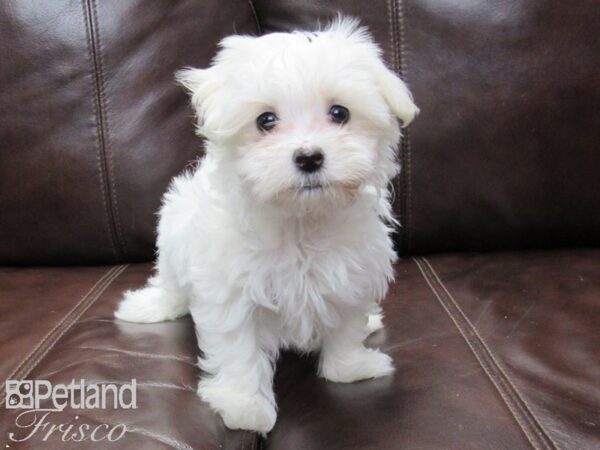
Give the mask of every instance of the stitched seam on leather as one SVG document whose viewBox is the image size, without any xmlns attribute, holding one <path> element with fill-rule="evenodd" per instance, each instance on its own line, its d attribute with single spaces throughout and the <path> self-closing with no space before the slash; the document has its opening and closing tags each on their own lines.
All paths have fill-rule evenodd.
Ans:
<svg viewBox="0 0 600 450">
<path fill-rule="evenodd" d="M 439 293 L 434 286 L 428 275 L 419 262 L 418 258 L 412 258 L 421 272 L 425 280 L 442 307 L 446 312 L 456 327 L 467 344 L 469 348 L 488 377 L 498 392 L 522 431 L 535 449 L 541 448 L 531 434 L 527 426 L 523 424 L 519 414 L 515 410 L 512 403 L 503 390 L 499 387 L 495 378 L 487 366 L 481 358 L 478 352 L 476 352 L 471 342 L 466 335 L 465 332 L 442 299 Z"/>
<path fill-rule="evenodd" d="M 47 346 L 45 350 L 36 360 L 32 362 L 27 370 L 21 377 L 22 379 L 29 374 L 43 359 L 56 344 L 77 321 L 95 302 L 101 295 L 112 283 L 127 267 L 127 265 L 120 266 L 117 266 L 117 270 L 99 287 L 94 296 L 90 297 L 72 317 L 70 323 L 65 326 L 51 343 Z"/>
<path fill-rule="evenodd" d="M 254 449 L 257 450 L 262 450 L 266 448 L 266 444 L 267 438 L 263 437 L 260 435 L 255 435 L 254 440 Z"/>
<path fill-rule="evenodd" d="M 109 239 L 115 258 L 118 258 L 118 252 L 116 247 L 114 230 L 111 226 L 110 213 L 108 206 L 104 172 L 102 162 L 102 150 L 101 135 L 98 124 L 100 123 L 99 115 L 98 96 L 93 94 L 93 105 L 96 123 L 96 137 L 98 149 L 96 159 L 100 182 L 101 195 L 105 213 L 105 222 Z M 92 78 L 93 92 L 97 92 L 94 61 L 93 52 L 94 52 L 91 40 L 89 17 L 86 0 L 82 0 L 82 6 L 86 31 L 86 38 L 90 60 Z"/>
<path fill-rule="evenodd" d="M 404 128 L 401 144 L 403 157 L 404 157 L 405 175 L 403 186 L 404 193 L 403 197 L 404 201 L 405 240 L 404 244 L 406 253 L 410 255 L 412 244 L 412 152 L 410 144 L 410 133 L 408 128 Z M 399 72 L 405 82 L 408 83 L 408 65 L 406 47 L 406 33 L 404 9 L 404 4 L 403 0 L 398 0 L 399 34 Z"/>
<path fill-rule="evenodd" d="M 251 437 L 250 442 L 251 440 L 251 449 L 254 450 L 259 450 L 264 448 L 264 442 L 265 438 L 261 435 L 257 433 L 250 431 L 248 431 Z M 242 445 L 245 447 L 245 444 Z"/>
<path fill-rule="evenodd" d="M 253 0 L 248 0 L 249 5 L 253 14 L 257 28 L 257 33 L 262 36 L 262 29 L 257 12 Z"/>
<path fill-rule="evenodd" d="M 90 294 L 111 272 L 115 270 L 114 266 L 101 276 L 96 283 L 82 297 L 65 315 L 42 339 L 19 364 L 7 378 L 8 379 L 12 379 L 16 373 L 20 371 L 22 367 L 31 357 L 35 353 L 39 347 L 43 345 L 46 340 L 54 333 L 56 329 L 60 327 L 67 319 L 79 306 Z M 4 386 L 0 386 L 0 393 L 4 388 Z"/>
<path fill-rule="evenodd" d="M 391 56 L 391 68 L 397 73 L 399 73 L 398 62 L 398 53 L 396 44 L 397 40 L 396 25 L 396 20 L 397 15 L 395 11 L 396 0 L 387 0 L 388 14 L 388 23 L 389 45 L 389 52 Z M 400 218 L 401 226 L 403 222 L 401 200 L 401 180 L 403 167 L 401 165 L 401 172 L 397 175 L 393 181 L 393 195 L 392 204 L 395 213 L 397 210 Z M 401 163 L 401 155 L 399 154 L 398 159 Z M 403 233 L 400 228 L 397 233 Z M 397 235 L 401 238 L 401 234 Z"/>
<path fill-rule="evenodd" d="M 488 377 L 498 392 L 521 429 L 533 447 L 537 449 L 553 449 L 558 448 L 542 427 L 528 405 L 521 396 L 488 347 L 440 279 L 431 265 L 426 258 L 413 258 L 413 259 L 433 293 L 456 327 Z M 442 289 L 437 289 L 436 285 Z"/>
<path fill-rule="evenodd" d="M 93 103 L 96 120 L 96 128 L 98 151 L 97 159 L 104 205 L 111 243 L 116 259 L 121 261 L 124 248 L 120 232 L 120 228 L 116 211 L 114 191 L 114 179 L 111 175 L 112 166 L 108 159 L 107 155 L 110 151 L 105 110 L 104 82 L 102 69 L 101 52 L 99 46 L 95 3 L 92 4 L 93 0 L 82 0 L 86 31 L 86 37 L 90 58 L 94 95 Z"/>
<path fill-rule="evenodd" d="M 466 322 L 489 355 L 495 365 L 504 377 L 512 389 L 517 399 L 521 401 L 524 406 L 525 411 L 529 414 L 533 422 L 539 429 L 541 437 L 548 439 L 556 449 L 558 446 L 555 442 L 542 426 L 540 421 L 523 395 L 521 395 L 519 391 L 503 367 L 497 359 L 485 341 L 481 336 L 466 314 L 465 314 L 438 275 L 428 260 L 423 257 L 423 259 L 440 285 L 446 293 Z"/>
<path fill-rule="evenodd" d="M 395 15 L 394 10 L 394 0 L 387 0 L 388 28 L 388 41 L 391 69 L 397 72 L 397 54 L 395 42 L 396 42 L 395 35 L 395 23 L 394 19 Z M 394 214 L 398 211 L 398 216 L 402 219 L 400 215 L 401 211 L 400 202 L 400 183 L 401 173 L 398 173 L 391 183 L 392 191 L 391 203 Z M 394 240 L 399 240 L 399 234 L 397 234 Z M 398 153 L 397 157 L 400 164 L 400 156 Z M 397 233 L 401 232 L 401 230 L 397 230 Z"/>
<path fill-rule="evenodd" d="M 41 359 L 56 343 L 64 334 L 110 284 L 128 266 L 115 266 L 110 269 L 101 276 L 98 280 L 65 315 L 42 339 L 29 353 L 13 371 L 6 379 L 21 379 L 29 373 L 38 364 Z M 5 396 L 4 385 L 0 386 L 0 404 L 2 404 Z M 44 354 L 39 355 L 40 351 Z M 46 351 L 42 350 L 46 347 Z"/>
<path fill-rule="evenodd" d="M 392 68 L 395 72 L 400 73 L 399 60 L 399 56 L 398 47 L 396 44 L 398 40 L 397 25 L 397 15 L 396 11 L 397 5 L 397 0 L 388 0 L 388 18 L 389 40 L 391 59 Z"/>
<path fill-rule="evenodd" d="M 399 246 L 401 253 L 409 254 L 411 247 L 411 234 L 412 204 L 411 193 L 412 163 L 409 131 L 406 127 L 402 132 L 400 148 L 401 171 L 397 179 L 395 189 L 398 194 L 398 203 L 401 226 L 399 231 L 400 235 Z M 404 10 L 404 5 L 402 0 L 389 0 L 388 5 L 389 24 L 391 39 L 393 68 L 396 73 L 406 81 L 407 71 L 406 44 Z"/>
<path fill-rule="evenodd" d="M 108 169 L 107 173 L 110 179 L 112 207 L 111 209 L 116 230 L 117 237 L 121 246 L 122 253 L 127 257 L 128 253 L 128 249 L 123 235 L 119 212 L 114 161 L 110 133 L 110 124 L 108 119 L 109 109 L 108 98 L 106 94 L 104 71 L 103 51 L 99 20 L 99 15 L 97 11 L 97 0 L 92 0 L 94 27 L 98 50 L 97 50 L 100 85 L 99 83 L 102 102 L 100 103 L 103 120 L 105 136 L 105 151 L 104 156 L 108 163 Z"/>
</svg>

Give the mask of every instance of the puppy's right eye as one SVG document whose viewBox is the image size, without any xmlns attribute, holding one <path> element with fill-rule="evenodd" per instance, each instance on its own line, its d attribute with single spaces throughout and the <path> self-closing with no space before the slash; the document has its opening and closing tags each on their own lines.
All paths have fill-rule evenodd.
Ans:
<svg viewBox="0 0 600 450">
<path fill-rule="evenodd" d="M 258 116 L 256 120 L 257 128 L 262 131 L 267 132 L 271 131 L 276 125 L 279 120 L 275 113 L 271 112 L 264 112 Z"/>
</svg>

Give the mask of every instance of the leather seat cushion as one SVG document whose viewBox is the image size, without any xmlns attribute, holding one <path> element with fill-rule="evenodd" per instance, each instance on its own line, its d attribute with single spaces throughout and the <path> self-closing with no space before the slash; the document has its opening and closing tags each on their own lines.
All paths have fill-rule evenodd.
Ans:
<svg viewBox="0 0 600 450">
<path fill-rule="evenodd" d="M 484 444 L 494 448 L 591 448 L 598 444 L 600 357 L 597 341 L 599 314 L 596 301 L 600 295 L 600 250 L 551 252 L 451 255 L 403 260 L 396 266 L 397 278 L 384 304 L 386 329 L 369 337 L 369 345 L 380 346 L 394 358 L 397 370 L 393 377 L 346 385 L 327 382 L 316 377 L 314 358 L 284 354 L 278 364 L 275 385 L 280 410 L 277 425 L 267 439 L 245 432 L 228 431 L 217 416 L 194 394 L 199 371 L 196 367 L 197 346 L 191 319 L 148 325 L 115 322 L 111 315 L 123 291 L 143 284 L 152 269 L 149 264 L 110 267 L 26 269 L 0 269 L 0 279 L 5 287 L 0 305 L 2 316 L 12 318 L 0 331 L 3 343 L 0 356 L 2 376 L 26 379 L 47 379 L 57 384 L 75 380 L 127 382 L 138 380 L 138 410 L 85 410 L 86 420 L 135 427 L 115 448 L 253 448 L 259 444 L 271 449 L 434 448 L 481 448 Z M 0 410 L 0 427 L 3 433 L 15 432 L 15 410 Z M 66 410 L 53 416 L 54 423 L 72 420 L 77 411 Z M 65 448 L 62 442 L 50 439 L 43 448 Z M 39 441 L 31 440 L 30 448 L 39 448 Z"/>
</svg>

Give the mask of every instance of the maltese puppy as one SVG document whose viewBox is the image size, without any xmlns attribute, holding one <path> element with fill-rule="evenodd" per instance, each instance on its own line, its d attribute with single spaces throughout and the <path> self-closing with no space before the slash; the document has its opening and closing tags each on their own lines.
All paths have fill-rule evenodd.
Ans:
<svg viewBox="0 0 600 450">
<path fill-rule="evenodd" d="M 353 20 L 340 18 L 323 30 L 315 32 L 274 33 L 259 37 L 231 36 L 224 39 L 211 66 L 205 69 L 183 69 L 176 78 L 189 92 L 198 119 L 197 130 L 206 140 L 206 155 L 198 169 L 175 178 L 163 199 L 158 230 L 158 258 L 156 272 L 143 289 L 127 292 L 116 313 L 118 319 L 134 322 L 158 322 L 192 314 L 202 356 L 198 359 L 202 374 L 197 393 L 223 418 L 226 427 L 267 433 L 276 421 L 276 404 L 272 385 L 275 362 L 280 348 L 319 353 L 318 375 L 333 382 L 350 382 L 389 375 L 394 371 L 391 358 L 377 349 L 366 348 L 363 342 L 369 332 L 381 326 L 379 306 L 393 277 L 394 249 L 390 235 L 394 224 L 387 185 L 400 169 L 396 156 L 401 127 L 410 123 L 418 111 L 406 86 L 382 61 L 381 52 L 367 31 Z"/>
</svg>

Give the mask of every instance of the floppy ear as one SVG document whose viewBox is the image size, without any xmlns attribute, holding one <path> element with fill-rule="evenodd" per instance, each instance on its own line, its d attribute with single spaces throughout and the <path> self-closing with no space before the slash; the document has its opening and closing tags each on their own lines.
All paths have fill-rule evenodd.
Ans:
<svg viewBox="0 0 600 450">
<path fill-rule="evenodd" d="M 419 108 L 414 104 L 412 95 L 405 84 L 396 74 L 391 71 L 379 60 L 377 71 L 377 80 L 382 94 L 393 114 L 401 121 L 402 127 L 408 126 L 419 112 Z"/>
<path fill-rule="evenodd" d="M 205 79 L 204 69 L 199 69 L 188 67 L 178 70 L 175 74 L 175 78 L 177 82 L 183 86 L 189 91 L 193 91 L 197 87 L 202 84 Z"/>
<path fill-rule="evenodd" d="M 192 104 L 197 111 L 198 111 L 201 105 L 206 98 L 215 88 L 214 82 L 211 82 L 211 69 L 184 68 L 176 72 L 175 77 L 176 81 L 184 87 L 190 93 Z"/>
<path fill-rule="evenodd" d="M 197 134 L 212 138 L 221 126 L 219 121 L 220 117 L 218 114 L 214 114 L 214 110 L 218 108 L 219 101 L 216 97 L 216 93 L 219 89 L 221 82 L 218 76 L 216 76 L 214 66 L 207 69 L 186 68 L 178 71 L 175 77 L 178 83 L 185 87 L 191 95 L 191 103 L 195 111 L 198 121 L 196 129 Z"/>
</svg>

